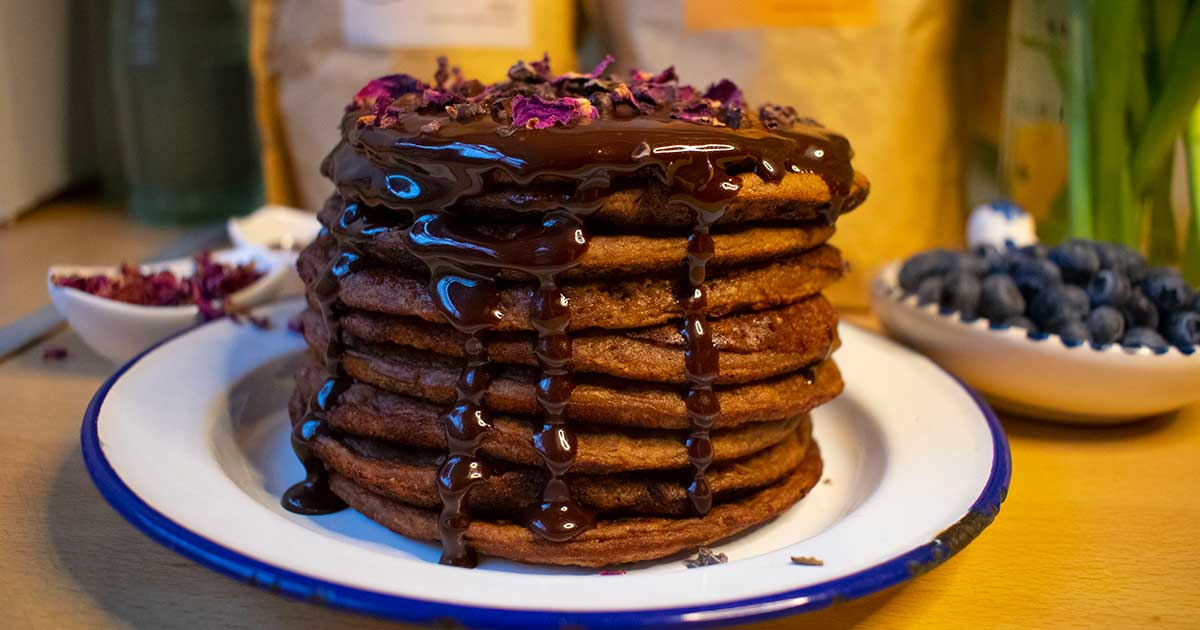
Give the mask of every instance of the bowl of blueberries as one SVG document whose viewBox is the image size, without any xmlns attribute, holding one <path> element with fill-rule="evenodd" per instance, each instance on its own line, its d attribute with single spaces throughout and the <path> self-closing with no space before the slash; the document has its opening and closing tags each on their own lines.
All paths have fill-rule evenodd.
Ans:
<svg viewBox="0 0 1200 630">
<path fill-rule="evenodd" d="M 1140 254 L 1124 246 L 1073 238 L 1050 248 L 1033 242 L 1019 247 L 1010 240 L 1001 245 L 982 243 L 962 252 L 940 249 L 923 252 L 884 268 L 871 284 L 872 303 L 887 333 L 922 352 L 982 392 L 996 407 L 1025 415 L 1073 422 L 1112 423 L 1136 420 L 1177 409 L 1200 398 L 1200 295 L 1175 269 L 1150 267 Z"/>
</svg>

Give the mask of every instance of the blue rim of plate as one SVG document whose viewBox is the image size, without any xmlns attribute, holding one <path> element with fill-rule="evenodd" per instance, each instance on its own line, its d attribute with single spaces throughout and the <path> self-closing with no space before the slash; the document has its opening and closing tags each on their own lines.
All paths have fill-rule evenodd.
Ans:
<svg viewBox="0 0 1200 630">
<path fill-rule="evenodd" d="M 939 565 L 962 549 L 993 521 L 1006 497 L 1011 477 L 1011 458 L 1006 435 L 997 417 L 980 395 L 952 374 L 945 372 L 971 396 L 988 424 L 993 439 L 993 463 L 987 483 L 965 516 L 928 542 L 874 566 L 849 575 L 800 588 L 752 598 L 678 608 L 601 612 L 520 610 L 462 605 L 384 594 L 311 577 L 261 562 L 210 540 L 169 519 L 139 498 L 121 479 L 102 452 L 98 434 L 99 413 L 107 395 L 115 383 L 142 358 L 167 343 L 213 322 L 206 322 L 178 332 L 149 347 L 118 369 L 96 392 L 85 411 L 81 429 L 81 446 L 86 467 L 100 493 L 121 516 L 163 546 L 219 573 L 280 595 L 333 608 L 412 623 L 474 628 L 625 628 L 706 627 L 722 624 L 747 623 L 826 608 L 835 603 L 860 598 L 911 579 Z"/>
</svg>

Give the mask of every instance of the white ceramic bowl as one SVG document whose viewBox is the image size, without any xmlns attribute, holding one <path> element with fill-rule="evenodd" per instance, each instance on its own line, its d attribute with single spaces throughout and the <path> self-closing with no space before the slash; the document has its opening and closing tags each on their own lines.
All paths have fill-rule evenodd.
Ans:
<svg viewBox="0 0 1200 630">
<path fill-rule="evenodd" d="M 294 269 L 299 250 L 315 239 L 322 227 L 312 212 L 279 205 L 267 205 L 246 216 L 230 218 L 226 225 L 230 240 L 236 247 L 276 253 L 287 267 Z M 297 273 L 293 271 L 287 275 L 281 289 L 281 295 L 302 295 L 304 287 Z"/>
<path fill-rule="evenodd" d="M 54 276 L 108 274 L 118 276 L 118 266 L 87 266 L 57 265 L 50 268 L 47 275 L 48 292 L 55 308 L 86 344 L 98 353 L 118 363 L 123 363 L 154 343 L 199 321 L 198 307 L 194 305 L 174 306 L 150 306 L 129 304 L 92 295 L 78 289 L 54 286 Z M 276 296 L 290 266 L 273 253 L 244 249 L 232 249 L 214 252 L 213 259 L 226 264 L 243 264 L 253 261 L 265 274 L 246 288 L 230 296 L 230 301 L 237 307 L 250 307 L 267 302 Z M 139 266 L 143 272 L 168 270 L 180 277 L 191 275 L 194 265 L 190 257 Z"/>
<path fill-rule="evenodd" d="M 1200 399 L 1200 352 L 1186 354 L 1174 347 L 1159 355 L 1147 348 L 1129 349 L 1114 344 L 1098 350 L 1087 343 L 1069 346 L 1057 335 L 1030 337 L 1023 328 L 991 328 L 985 318 L 965 323 L 956 314 L 942 315 L 935 304 L 919 306 L 915 295 L 904 296 L 897 282 L 899 262 L 886 266 L 871 282 L 872 305 L 888 333 L 929 357 L 983 393 L 996 407 L 1017 413 L 1049 419 L 1082 423 L 1116 423 L 1136 420 L 1179 408 Z"/>
</svg>

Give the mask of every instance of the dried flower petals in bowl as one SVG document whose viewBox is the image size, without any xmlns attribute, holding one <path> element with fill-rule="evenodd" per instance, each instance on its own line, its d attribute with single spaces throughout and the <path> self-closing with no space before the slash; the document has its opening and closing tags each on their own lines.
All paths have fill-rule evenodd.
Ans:
<svg viewBox="0 0 1200 630">
<path fill-rule="evenodd" d="M 265 252 L 235 249 L 212 253 L 204 252 L 194 257 L 135 267 L 127 264 L 111 267 L 57 265 L 49 270 L 47 280 L 49 293 L 55 307 L 88 346 L 116 362 L 126 361 L 151 344 L 190 325 L 226 315 L 235 315 L 275 297 L 288 269 L 277 257 Z"/>
</svg>

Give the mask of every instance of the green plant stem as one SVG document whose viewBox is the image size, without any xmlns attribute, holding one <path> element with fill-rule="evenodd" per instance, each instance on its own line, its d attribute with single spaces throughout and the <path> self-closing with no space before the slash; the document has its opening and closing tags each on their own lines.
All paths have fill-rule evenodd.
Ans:
<svg viewBox="0 0 1200 630">
<path fill-rule="evenodd" d="M 1155 181 L 1155 177 L 1170 153 L 1174 140 L 1187 121 L 1200 96 L 1200 2 L 1190 8 L 1176 37 L 1167 61 L 1167 70 L 1162 78 L 1162 85 L 1144 126 L 1138 133 L 1138 141 L 1134 149 L 1131 170 L 1133 187 L 1138 192 L 1146 191 Z"/>
<path fill-rule="evenodd" d="M 1128 154 L 1128 134 L 1126 113 L 1131 91 L 1129 87 L 1136 57 L 1138 4 L 1124 0 L 1095 0 L 1092 6 L 1091 27 L 1094 90 L 1092 96 L 1093 205 L 1096 236 L 1102 240 L 1120 242 L 1132 247 L 1138 247 L 1141 222 L 1130 181 Z"/>
<path fill-rule="evenodd" d="M 1142 10 L 1137 55 L 1132 65 L 1129 117 L 1129 133 L 1131 138 L 1137 138 L 1140 130 L 1145 126 L 1154 92 L 1161 88 L 1160 79 L 1167 72 L 1168 58 L 1173 46 L 1186 5 L 1182 0 L 1158 0 L 1138 5 Z M 1169 155 L 1165 164 L 1159 170 L 1148 191 L 1134 191 L 1135 198 L 1140 198 L 1142 214 L 1147 215 L 1148 221 L 1139 221 L 1140 226 L 1149 228 L 1146 235 L 1139 240 L 1145 243 L 1148 257 L 1153 264 L 1162 265 L 1176 260 L 1178 245 L 1176 234 L 1176 224 L 1171 202 L 1171 183 L 1174 160 Z"/>
<path fill-rule="evenodd" d="M 1187 0 L 1157 0 L 1147 4 L 1150 13 L 1153 41 L 1152 49 L 1154 62 L 1151 66 L 1152 82 L 1151 92 L 1156 95 L 1161 91 L 1168 69 L 1171 53 L 1187 11 Z"/>
<path fill-rule="evenodd" d="M 1169 155 L 1154 183 L 1146 194 L 1145 204 L 1149 211 L 1149 237 L 1147 247 L 1147 256 L 1151 264 L 1160 266 L 1177 262 L 1178 248 L 1176 221 L 1171 201 L 1171 185 L 1174 162 L 1173 155 Z"/>
<path fill-rule="evenodd" d="M 1181 270 L 1191 284 L 1200 284 L 1200 105 L 1193 108 L 1184 136 L 1185 153 L 1186 155 L 1190 213 L 1184 251 L 1181 262 Z"/>
<path fill-rule="evenodd" d="M 1068 30 L 1068 56 L 1070 60 L 1065 88 L 1065 115 L 1068 134 L 1068 219 L 1070 235 L 1082 238 L 1093 238 L 1091 164 L 1091 128 L 1088 104 L 1089 100 L 1091 62 L 1089 30 L 1090 0 L 1072 0 Z"/>
</svg>

